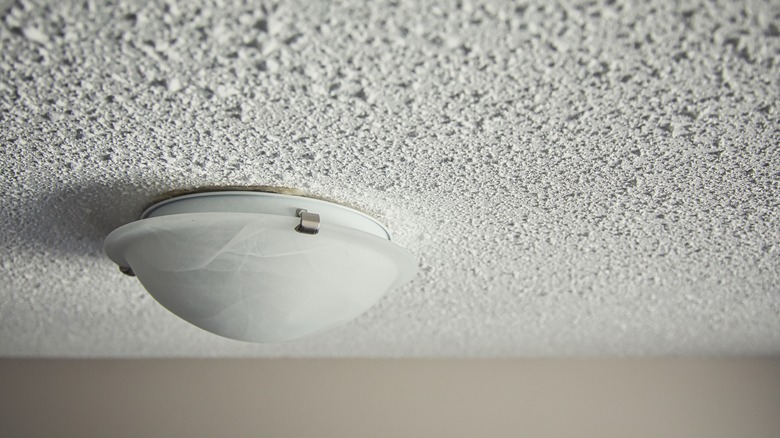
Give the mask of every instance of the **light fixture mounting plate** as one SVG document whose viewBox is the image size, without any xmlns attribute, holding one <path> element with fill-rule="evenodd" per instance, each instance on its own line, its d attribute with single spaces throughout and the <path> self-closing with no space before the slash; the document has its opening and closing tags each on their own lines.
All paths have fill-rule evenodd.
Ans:
<svg viewBox="0 0 780 438">
<path fill-rule="evenodd" d="M 293 217 L 299 217 L 299 211 L 305 211 L 319 215 L 324 224 L 330 223 L 344 226 L 366 232 L 385 239 L 391 240 L 390 234 L 385 226 L 375 219 L 354 209 L 330 202 L 312 198 L 273 193 L 249 191 L 217 191 L 211 192 L 197 193 L 179 196 L 157 203 L 146 209 L 142 215 L 142 219 L 179 214 L 196 213 L 245 213 L 268 214 Z"/>
</svg>

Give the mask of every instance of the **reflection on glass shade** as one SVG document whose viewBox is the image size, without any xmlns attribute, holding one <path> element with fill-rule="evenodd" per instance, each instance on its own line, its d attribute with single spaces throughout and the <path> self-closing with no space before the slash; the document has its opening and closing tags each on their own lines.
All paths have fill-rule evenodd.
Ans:
<svg viewBox="0 0 780 438">
<path fill-rule="evenodd" d="M 299 219 L 290 216 L 225 212 L 179 214 L 142 219 L 119 228 L 107 237 L 105 247 L 107 254 L 117 265 L 130 267 L 143 285 L 160 304 L 190 323 L 224 337 L 253 342 L 277 342 L 291 340 L 346 323 L 364 312 L 389 290 L 410 281 L 416 273 L 416 264 L 408 252 L 386 239 L 345 226 L 323 222 L 318 235 L 308 235 L 294 231 Z"/>
</svg>

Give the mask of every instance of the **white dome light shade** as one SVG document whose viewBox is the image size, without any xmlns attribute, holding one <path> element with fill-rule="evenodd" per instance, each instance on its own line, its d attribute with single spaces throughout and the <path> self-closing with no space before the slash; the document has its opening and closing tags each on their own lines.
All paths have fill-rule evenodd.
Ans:
<svg viewBox="0 0 780 438">
<path fill-rule="evenodd" d="M 291 340 L 346 323 L 367 310 L 389 290 L 411 281 L 416 273 L 416 264 L 409 252 L 390 242 L 383 227 L 367 216 L 342 206 L 306 198 L 255 192 L 215 192 L 175 198 L 155 206 L 145 213 L 145 218 L 119 228 L 106 237 L 105 248 L 107 255 L 124 270 L 131 270 L 154 298 L 173 313 L 204 330 L 229 338 L 252 342 L 279 342 Z M 300 229 L 304 219 L 296 212 L 302 208 L 321 215 L 319 230 Z M 339 212 L 331 223 L 327 214 L 332 209 Z"/>
</svg>

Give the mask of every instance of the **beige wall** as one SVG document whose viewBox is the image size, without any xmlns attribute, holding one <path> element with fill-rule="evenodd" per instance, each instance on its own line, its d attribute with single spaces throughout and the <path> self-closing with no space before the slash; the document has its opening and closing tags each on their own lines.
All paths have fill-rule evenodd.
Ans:
<svg viewBox="0 0 780 438">
<path fill-rule="evenodd" d="M 191 360 L 132 361 L 0 360 L 0 436 L 59 436 L 144 437 L 148 436 L 407 437 L 571 436 L 576 437 L 780 437 L 780 360 L 520 360 L 460 361 L 438 360 Z"/>
</svg>

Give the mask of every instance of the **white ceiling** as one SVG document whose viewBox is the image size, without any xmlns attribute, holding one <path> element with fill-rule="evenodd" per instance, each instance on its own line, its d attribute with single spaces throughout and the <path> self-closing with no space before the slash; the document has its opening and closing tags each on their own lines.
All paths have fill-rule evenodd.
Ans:
<svg viewBox="0 0 780 438">
<path fill-rule="evenodd" d="M 560 4 L 458 1 L 428 6 L 416 1 L 306 1 L 245 5 L 237 1 L 142 2 L 52 1 L 47 3 L 22 0 L 2 6 L 0 81 L 2 157 L 2 276 L 0 283 L 0 356 L 532 356 L 559 355 L 780 354 L 780 30 L 778 2 L 576 2 Z M 115 227 L 137 219 L 144 206 L 171 190 L 224 185 L 287 186 L 357 206 L 386 222 L 398 243 L 417 255 L 422 272 L 412 284 L 394 292 L 352 324 L 301 341 L 278 345 L 254 345 L 219 338 L 181 321 L 153 301 L 135 279 L 123 276 L 102 253 L 102 239 Z"/>
</svg>

